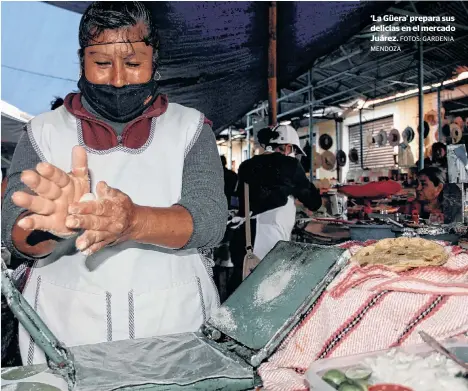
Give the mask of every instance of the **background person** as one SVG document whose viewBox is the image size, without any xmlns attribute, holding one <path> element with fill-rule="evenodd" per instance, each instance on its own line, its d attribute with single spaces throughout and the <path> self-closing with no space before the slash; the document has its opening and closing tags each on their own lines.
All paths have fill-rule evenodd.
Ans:
<svg viewBox="0 0 468 391">
<path fill-rule="evenodd" d="M 252 224 L 252 235 L 254 246 L 254 254 L 261 259 L 281 240 L 289 241 L 295 222 L 296 211 L 295 198 L 311 211 L 319 209 L 322 204 L 320 193 L 308 179 L 300 162 L 297 158 L 304 153 L 300 146 L 299 138 L 295 129 L 288 125 L 280 125 L 273 129 L 265 128 L 258 132 L 258 142 L 266 149 L 263 154 L 255 156 L 241 164 L 238 171 L 239 177 L 237 194 L 239 199 L 239 215 L 244 217 L 245 213 L 244 183 L 249 183 L 249 193 L 250 209 L 253 217 Z M 245 253 L 245 226 L 236 230 L 231 245 L 231 257 L 233 261 L 235 270 L 231 279 L 230 292 L 237 288 L 242 279 L 242 266 Z"/>
</svg>

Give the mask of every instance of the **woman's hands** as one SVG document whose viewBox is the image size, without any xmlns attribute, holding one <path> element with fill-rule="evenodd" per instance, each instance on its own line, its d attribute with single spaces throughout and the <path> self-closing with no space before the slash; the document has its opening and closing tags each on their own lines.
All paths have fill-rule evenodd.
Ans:
<svg viewBox="0 0 468 391">
<path fill-rule="evenodd" d="M 74 146 L 72 153 L 72 172 L 67 174 L 62 170 L 48 163 L 39 163 L 36 167 L 36 171 L 30 170 L 24 171 L 21 176 L 21 181 L 36 194 L 31 194 L 21 191 L 13 193 L 12 201 L 18 206 L 27 209 L 30 213 L 16 224 L 21 228 L 28 231 L 38 230 L 47 231 L 59 237 L 70 237 L 76 232 L 65 225 L 69 205 L 80 200 L 83 195 L 90 192 L 87 157 L 85 149 L 79 146 Z"/>
<path fill-rule="evenodd" d="M 120 191 L 109 186 L 104 182 L 99 182 L 96 187 L 97 195 L 97 200 L 71 204 L 68 209 L 69 215 L 66 219 L 66 225 L 68 229 L 82 229 L 86 231 L 76 240 L 76 247 L 86 255 L 90 255 L 109 245 L 117 244 L 129 239 L 136 229 L 136 207 L 129 196 Z"/>
</svg>

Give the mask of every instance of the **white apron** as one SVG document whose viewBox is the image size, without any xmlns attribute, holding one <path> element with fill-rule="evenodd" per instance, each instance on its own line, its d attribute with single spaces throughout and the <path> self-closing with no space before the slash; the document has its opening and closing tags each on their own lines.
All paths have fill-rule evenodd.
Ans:
<svg viewBox="0 0 468 391">
<path fill-rule="evenodd" d="M 256 233 L 254 245 L 254 253 L 259 259 L 263 259 L 266 255 L 276 245 L 278 241 L 289 241 L 295 223 L 296 209 L 293 196 L 289 196 L 286 205 L 257 215 L 256 218 Z"/>
<path fill-rule="evenodd" d="M 131 242 L 126 242 L 114 247 L 106 248 L 89 258 L 79 252 L 58 257 L 54 254 L 36 263 L 23 295 L 59 340 L 71 346 L 196 331 L 220 303 L 212 277 L 211 265 L 197 249 L 179 251 Z M 87 148 L 92 190 L 101 179 L 128 194 L 137 205 L 168 207 L 179 201 L 181 194 L 184 158 L 200 133 L 204 121 L 203 114 L 176 104 L 169 104 L 166 113 L 152 120 L 151 133 L 146 145 L 135 151 L 119 146 L 107 151 L 98 151 Z M 63 108 L 35 117 L 29 125 L 28 134 L 41 159 L 57 166 L 68 172 L 71 167 L 71 152 L 74 145 L 84 145 L 80 122 Z M 44 354 L 30 339 L 29 335 L 20 325 L 19 340 L 23 364 L 27 365 L 45 362 Z"/>
</svg>

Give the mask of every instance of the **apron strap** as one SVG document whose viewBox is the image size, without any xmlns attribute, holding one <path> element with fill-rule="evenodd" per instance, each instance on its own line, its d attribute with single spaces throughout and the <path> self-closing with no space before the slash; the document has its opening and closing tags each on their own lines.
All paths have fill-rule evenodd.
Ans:
<svg viewBox="0 0 468 391">
<path fill-rule="evenodd" d="M 253 251 L 251 239 L 251 227 L 250 214 L 249 193 L 249 187 L 248 183 L 244 183 L 244 191 L 245 213 L 245 220 L 246 242 L 246 249 L 247 253 L 253 253 Z"/>
</svg>

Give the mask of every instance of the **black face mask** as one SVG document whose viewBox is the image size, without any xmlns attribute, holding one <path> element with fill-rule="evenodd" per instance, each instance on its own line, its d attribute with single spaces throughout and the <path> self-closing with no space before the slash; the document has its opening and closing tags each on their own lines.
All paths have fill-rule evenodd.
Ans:
<svg viewBox="0 0 468 391">
<path fill-rule="evenodd" d="M 119 88 L 111 85 L 97 84 L 90 83 L 83 74 L 78 83 L 79 88 L 89 104 L 94 110 L 105 118 L 113 122 L 124 123 L 128 122 L 136 118 L 144 112 L 148 107 L 152 105 L 157 96 L 158 82 L 153 78 L 147 83 L 127 85 Z"/>
</svg>

